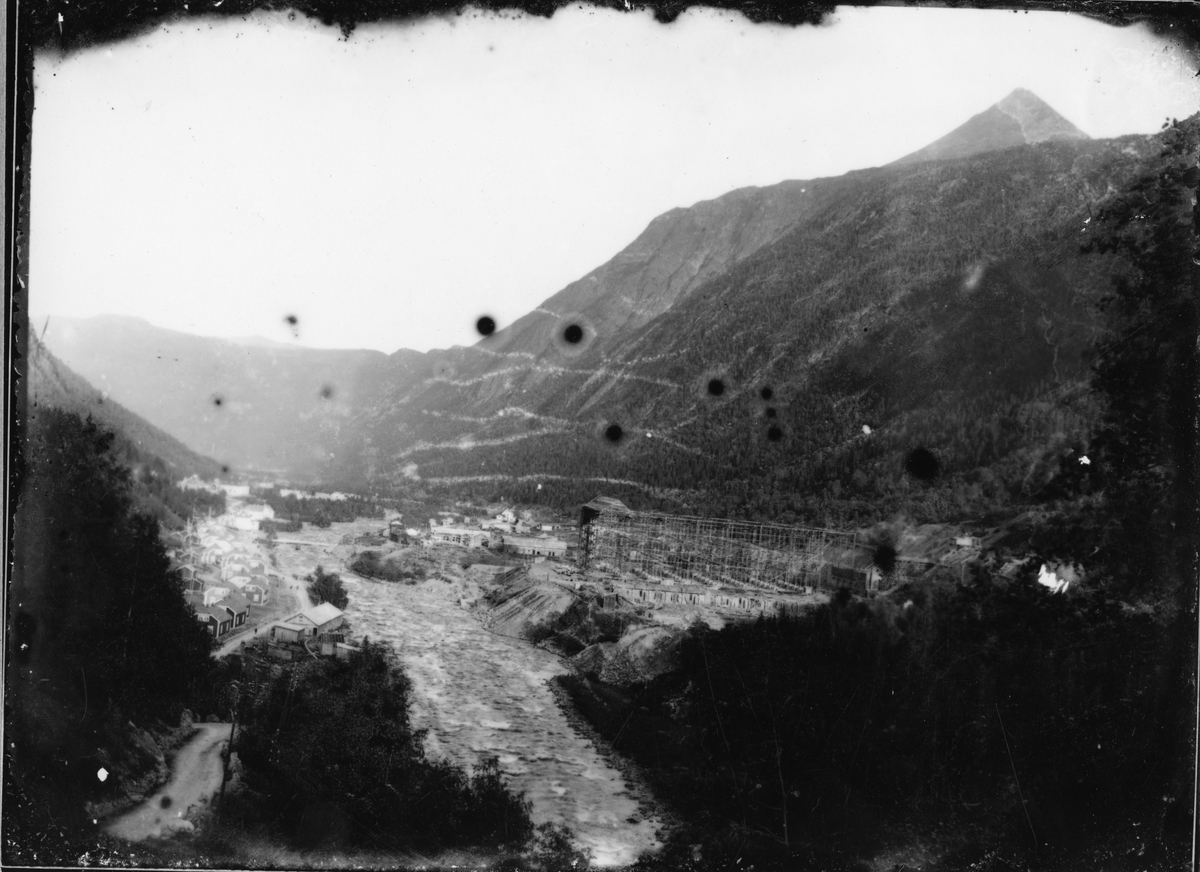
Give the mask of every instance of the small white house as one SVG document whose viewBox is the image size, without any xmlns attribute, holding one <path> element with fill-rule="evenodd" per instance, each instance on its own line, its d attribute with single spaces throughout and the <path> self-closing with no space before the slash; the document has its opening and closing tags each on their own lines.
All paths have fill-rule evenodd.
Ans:
<svg viewBox="0 0 1200 872">
<path fill-rule="evenodd" d="M 337 629 L 344 621 L 344 613 L 330 603 L 326 602 L 298 613 L 287 619 L 288 624 L 301 627 L 305 630 L 305 635 L 314 636 Z"/>
<path fill-rule="evenodd" d="M 219 602 L 230 594 L 232 590 L 228 587 L 216 586 L 204 588 L 202 601 L 205 606 L 210 606 Z"/>
</svg>

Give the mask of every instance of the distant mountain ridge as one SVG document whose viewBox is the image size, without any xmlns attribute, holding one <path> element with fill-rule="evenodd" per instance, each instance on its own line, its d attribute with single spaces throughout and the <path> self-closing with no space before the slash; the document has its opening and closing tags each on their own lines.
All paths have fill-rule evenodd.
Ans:
<svg viewBox="0 0 1200 872">
<path fill-rule="evenodd" d="M 663 214 L 620 253 L 506 328 L 468 348 L 361 356 L 337 378 L 345 404 L 333 415 L 309 419 L 286 406 L 271 415 L 270 431 L 279 442 L 285 474 L 313 475 L 351 489 L 451 488 L 488 497 L 579 502 L 606 491 L 635 504 L 768 517 L 804 512 L 819 522 L 823 506 L 870 499 L 882 511 L 906 493 L 903 453 L 919 443 L 938 453 L 957 495 L 953 504 L 929 495 L 928 512 L 963 516 L 1015 497 L 1005 488 L 1029 488 L 1068 441 L 1084 433 L 1093 410 L 1082 400 L 1067 409 L 1043 399 L 1080 389 L 1100 320 L 1096 304 L 1128 266 L 1115 256 L 1080 252 L 1092 213 L 1155 167 L 1160 143 L 1154 135 L 1091 141 L 1029 92 L 1018 91 L 909 160 L 829 178 L 746 189 Z M 88 365 L 101 373 L 110 342 L 84 342 L 96 352 Z M 312 385 L 311 375 L 288 369 L 294 383 Z"/>
<path fill-rule="evenodd" d="M 126 440 L 139 451 L 162 460 L 170 470 L 176 481 L 194 474 L 207 478 L 214 478 L 221 474 L 221 465 L 211 458 L 194 451 L 172 436 L 108 397 L 55 357 L 40 340 L 31 324 L 26 370 L 26 392 L 31 415 L 43 407 L 54 407 L 77 414 L 84 418 L 91 417 L 95 422 Z"/>
<path fill-rule="evenodd" d="M 367 363 L 384 359 L 382 352 L 363 350 L 326 350 L 278 345 L 251 345 L 232 340 L 203 337 L 157 327 L 142 319 L 122 316 L 99 316 L 86 319 L 50 318 L 44 342 L 61 359 L 120 402 L 195 449 L 211 455 L 231 467 L 285 470 L 298 477 L 323 465 L 341 423 L 352 408 L 360 371 Z"/>
<path fill-rule="evenodd" d="M 1017 89 L 1000 101 L 933 143 L 894 162 L 900 164 L 960 158 L 1022 145 L 1061 140 L 1085 140 L 1090 138 L 1030 91 L 1023 89 Z"/>
</svg>

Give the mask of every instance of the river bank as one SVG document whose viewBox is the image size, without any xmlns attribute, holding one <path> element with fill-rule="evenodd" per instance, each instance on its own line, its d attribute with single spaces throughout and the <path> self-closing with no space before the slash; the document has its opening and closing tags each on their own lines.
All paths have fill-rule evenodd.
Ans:
<svg viewBox="0 0 1200 872">
<path fill-rule="evenodd" d="M 347 570 L 358 550 L 350 542 L 379 523 L 365 520 L 320 529 L 307 527 L 272 549 L 284 579 L 302 579 L 319 565 L 342 576 L 350 601 L 345 611 L 352 637 L 391 642 L 413 685 L 412 717 L 415 727 L 427 729 L 426 752 L 468 769 L 485 757 L 495 757 L 510 787 L 527 795 L 535 823 L 565 824 L 598 866 L 623 866 L 662 846 L 665 824 L 645 787 L 584 729 L 569 708 L 564 708 L 550 680 L 571 670 L 560 657 L 525 640 L 488 631 L 473 605 L 482 598 L 485 589 L 461 564 L 471 562 L 472 552 L 451 546 L 412 549 L 412 558 L 428 563 L 428 580 L 415 584 L 376 581 Z"/>
</svg>

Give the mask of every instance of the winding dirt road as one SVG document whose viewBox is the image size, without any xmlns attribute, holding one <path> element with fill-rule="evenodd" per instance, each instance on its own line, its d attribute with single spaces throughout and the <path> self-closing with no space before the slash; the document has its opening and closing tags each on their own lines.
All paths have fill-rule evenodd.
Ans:
<svg viewBox="0 0 1200 872">
<path fill-rule="evenodd" d="M 109 823 L 104 829 L 111 835 L 129 841 L 141 841 L 148 838 L 162 838 L 180 830 L 190 831 L 191 827 L 184 819 L 192 806 L 208 806 L 221 785 L 223 765 L 222 752 L 230 737 L 231 725 L 226 723 L 198 723 L 199 733 L 177 752 L 172 764 L 172 776 L 167 784 L 137 807 Z M 169 797 L 168 807 L 163 806 L 164 797 Z"/>
</svg>

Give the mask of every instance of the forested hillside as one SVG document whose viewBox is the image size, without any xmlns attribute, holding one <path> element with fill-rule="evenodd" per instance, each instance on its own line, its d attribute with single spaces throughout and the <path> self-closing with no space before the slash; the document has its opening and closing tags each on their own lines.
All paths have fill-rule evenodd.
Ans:
<svg viewBox="0 0 1200 872">
<path fill-rule="evenodd" d="M 102 394 L 53 355 L 31 331 L 27 370 L 27 399 L 31 415 L 50 407 L 68 411 L 101 425 L 112 434 L 112 445 L 108 452 L 131 472 L 133 493 L 138 509 L 170 528 L 178 528 L 192 513 L 224 512 L 224 494 L 180 490 L 174 483 L 192 474 L 214 479 L 224 472 L 216 461 L 189 449 L 178 440 Z"/>
<path fill-rule="evenodd" d="M 6 863 L 76 863 L 80 851 L 97 847 L 96 832 L 84 803 L 112 801 L 131 789 L 155 762 L 139 729 L 168 729 L 178 724 L 184 708 L 203 704 L 212 692 L 211 639 L 183 598 L 182 580 L 171 570 L 155 520 L 137 511 L 128 469 L 113 455 L 114 435 L 68 411 L 43 407 L 31 410 L 23 441 L 24 475 L 16 505 L 13 572 L 7 611 L 4 813 L 4 859 Z M 96 777 L 101 768 L 112 777 Z"/>
<path fill-rule="evenodd" d="M 361 350 L 344 351 L 246 344 L 163 329 L 136 318 L 105 316 L 85 319 L 51 318 L 46 326 L 45 344 L 61 359 L 116 400 L 197 451 L 213 456 L 223 465 L 271 470 L 287 469 L 298 478 L 320 465 L 355 400 L 360 369 L 384 357 L 380 352 Z"/>
<path fill-rule="evenodd" d="M 382 386 L 376 404 L 357 413 L 333 465 L 338 479 L 383 488 L 452 487 L 477 495 L 574 505 L 603 490 L 637 505 L 726 515 L 841 524 L 867 522 L 904 511 L 915 521 L 960 520 L 1012 514 L 1050 498 L 1049 484 L 1065 461 L 1083 457 L 1112 398 L 1097 386 L 1094 363 L 1129 329 L 1129 313 L 1111 304 L 1124 284 L 1166 265 L 1144 262 L 1127 246 L 1097 242 L 1114 231 L 1114 211 L 1166 177 L 1179 178 L 1194 159 L 1197 119 L 1154 136 L 1043 142 L 968 157 L 861 171 L 820 183 L 821 201 L 786 234 L 697 286 L 648 323 L 571 357 L 554 344 L 536 361 L 495 367 L 486 374 L 465 376 L 454 369 Z M 1186 234 L 1187 204 L 1183 199 L 1152 217 Z"/>
</svg>

